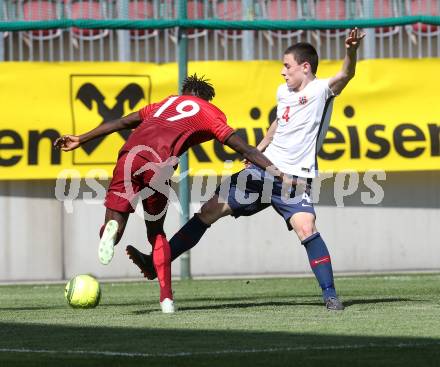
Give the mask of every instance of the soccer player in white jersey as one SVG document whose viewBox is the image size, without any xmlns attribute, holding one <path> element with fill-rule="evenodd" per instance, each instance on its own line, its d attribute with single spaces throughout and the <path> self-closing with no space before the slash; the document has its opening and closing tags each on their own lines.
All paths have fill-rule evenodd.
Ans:
<svg viewBox="0 0 440 367">
<path fill-rule="evenodd" d="M 273 207 L 285 220 L 289 230 L 293 229 L 306 249 L 311 267 L 322 290 L 323 299 L 328 310 L 343 310 L 344 306 L 337 296 L 334 284 L 330 256 L 325 243 L 315 225 L 315 212 L 309 195 L 312 179 L 318 175 L 317 155 L 328 128 L 331 113 L 333 97 L 339 95 L 355 74 L 358 47 L 365 34 L 354 28 L 345 41 L 346 55 L 341 71 L 329 79 L 317 79 L 318 56 L 314 47 L 308 43 L 298 43 L 286 49 L 283 58 L 283 67 L 281 73 L 286 82 L 277 89 L 277 118 L 272 124 L 263 140 L 256 146 L 282 171 L 292 175 L 294 179 L 305 182 L 306 189 L 301 191 L 299 185 L 293 187 L 287 197 L 281 183 L 254 165 L 249 165 L 243 170 L 231 176 L 226 185 L 220 185 L 212 198 L 203 205 L 199 213 L 195 214 L 176 234 L 170 241 L 171 255 L 173 260 L 197 244 L 207 229 L 220 218 L 230 214 L 236 217 L 253 215 L 269 206 Z M 147 278 L 154 279 L 156 275 L 152 266 L 151 257 L 140 252 L 132 246 L 127 246 L 127 253 Z M 272 189 L 268 200 L 265 194 L 268 180 Z M 251 194 L 257 194 L 258 200 L 248 200 Z"/>
</svg>

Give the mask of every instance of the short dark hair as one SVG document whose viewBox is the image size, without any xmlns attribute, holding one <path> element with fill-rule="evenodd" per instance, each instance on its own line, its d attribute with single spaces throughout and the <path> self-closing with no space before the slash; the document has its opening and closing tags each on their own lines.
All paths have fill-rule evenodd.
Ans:
<svg viewBox="0 0 440 367">
<path fill-rule="evenodd" d="M 287 48 L 284 53 L 286 55 L 291 53 L 297 63 L 300 64 L 307 62 L 311 65 L 312 73 L 316 75 L 319 60 L 317 52 L 313 45 L 309 43 L 305 42 L 301 42 Z"/>
<path fill-rule="evenodd" d="M 204 79 L 204 76 L 199 77 L 195 74 L 185 78 L 182 87 L 181 93 L 185 95 L 193 95 L 201 98 L 208 101 L 212 100 L 215 96 L 215 92 L 214 88 L 208 79 Z"/>
</svg>

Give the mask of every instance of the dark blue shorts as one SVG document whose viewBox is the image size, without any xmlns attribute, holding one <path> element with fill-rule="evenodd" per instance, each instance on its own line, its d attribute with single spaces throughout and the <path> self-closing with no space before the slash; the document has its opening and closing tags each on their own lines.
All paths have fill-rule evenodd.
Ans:
<svg viewBox="0 0 440 367">
<path fill-rule="evenodd" d="M 258 167 L 254 165 L 250 166 L 234 174 L 222 182 L 217 188 L 215 192 L 219 197 L 219 200 L 228 203 L 232 210 L 233 217 L 249 216 L 259 212 L 267 207 L 272 206 L 285 220 L 289 230 L 292 230 L 289 220 L 295 213 L 304 212 L 310 213 L 316 216 L 310 194 L 312 179 L 303 179 L 307 184 L 304 190 L 304 186 L 297 190 L 297 186 L 289 187 L 283 187 L 281 182 Z"/>
</svg>

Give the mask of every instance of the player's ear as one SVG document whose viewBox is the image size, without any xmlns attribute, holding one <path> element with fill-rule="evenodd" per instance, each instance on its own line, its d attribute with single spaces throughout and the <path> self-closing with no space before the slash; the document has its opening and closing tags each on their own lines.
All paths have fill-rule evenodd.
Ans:
<svg viewBox="0 0 440 367">
<path fill-rule="evenodd" d="M 304 62 L 306 63 L 303 63 L 303 73 L 305 74 L 309 74 L 307 73 L 311 72 L 311 66 L 308 62 Z"/>
</svg>

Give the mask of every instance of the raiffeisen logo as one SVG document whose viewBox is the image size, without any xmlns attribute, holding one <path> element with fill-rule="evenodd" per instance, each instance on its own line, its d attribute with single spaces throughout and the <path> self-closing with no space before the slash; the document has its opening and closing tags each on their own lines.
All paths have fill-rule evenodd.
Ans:
<svg viewBox="0 0 440 367">
<path fill-rule="evenodd" d="M 131 131 L 116 133 L 64 155 L 53 147 L 54 141 L 63 134 L 81 134 L 108 121 L 136 111 L 153 102 L 158 102 L 167 95 L 177 93 L 177 67 L 171 64 L 119 63 L 82 63 L 6 63 L 2 66 L 0 96 L 4 107 L 0 121 L 0 179 L 54 179 L 62 168 L 76 169 L 82 178 L 94 176 L 90 172 L 95 169 L 103 170 L 110 176 L 117 158 L 117 154 Z M 414 171 L 437 170 L 440 164 L 440 111 L 436 102 L 438 79 L 438 60 L 368 60 L 359 62 L 359 71 L 350 86 L 350 90 L 335 99 L 330 125 L 318 154 L 320 171 L 340 172 L 346 170 L 365 172 L 369 170 L 391 171 Z M 193 62 L 191 68 L 212 78 L 217 94 L 213 102 L 226 114 L 228 122 L 243 139 L 254 146 L 262 140 L 270 124 L 276 119 L 275 94 L 278 84 L 279 64 L 270 62 Z M 233 171 L 241 170 L 241 156 L 216 140 L 191 148 L 189 154 L 191 175 L 223 175 L 223 161 L 233 161 Z M 431 76 L 423 85 L 423 99 L 420 90 L 411 87 L 417 83 L 417 78 L 405 70 L 416 65 Z M 320 65 L 322 76 L 331 75 L 332 62 Z M 254 83 L 247 83 L 253 75 L 258 75 Z M 225 70 L 234 77 L 224 79 Z M 370 78 L 380 74 L 382 78 Z"/>
<path fill-rule="evenodd" d="M 333 118 L 318 156 L 322 159 L 328 161 L 335 161 L 342 158 L 353 160 L 369 159 L 372 161 L 379 161 L 384 160 L 390 156 L 409 159 L 415 159 L 420 157 L 425 153 L 429 157 L 440 157 L 440 125 L 434 121 L 428 122 L 403 122 L 391 125 L 385 121 L 367 122 L 359 121 L 359 117 L 354 118 L 356 112 L 353 106 L 344 106 L 343 112 L 347 120 L 347 124 L 336 124 Z"/>
<path fill-rule="evenodd" d="M 128 114 L 139 110 L 150 102 L 151 88 L 151 82 L 149 76 L 143 75 L 71 75 L 71 103 L 73 130 L 75 136 L 107 122 L 120 118 Z M 79 149 L 73 152 L 73 164 L 111 164 L 115 162 L 117 157 L 117 152 L 131 133 L 127 130 L 112 135 L 100 138 L 85 144 Z"/>
</svg>

